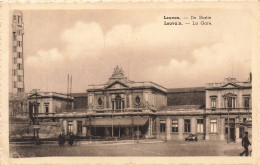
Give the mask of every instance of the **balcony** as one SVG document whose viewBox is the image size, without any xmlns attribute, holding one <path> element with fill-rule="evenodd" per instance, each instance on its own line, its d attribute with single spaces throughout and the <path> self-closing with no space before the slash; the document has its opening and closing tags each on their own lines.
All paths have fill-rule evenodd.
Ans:
<svg viewBox="0 0 260 165">
<path fill-rule="evenodd" d="M 17 64 L 13 64 L 13 68 L 11 69 L 17 69 Z"/>
<path fill-rule="evenodd" d="M 17 76 L 13 76 L 12 80 L 15 81 L 17 81 Z"/>
<path fill-rule="evenodd" d="M 18 41 L 22 41 L 22 36 L 17 35 L 17 39 Z"/>
<path fill-rule="evenodd" d="M 128 108 L 124 109 L 121 110 L 119 109 L 114 110 L 110 109 L 100 109 L 94 110 L 91 112 L 98 113 L 112 113 L 110 114 L 115 113 L 122 113 L 120 114 L 129 113 L 134 113 L 139 112 L 137 113 L 144 112 L 155 112 L 154 110 L 139 108 L 133 108 L 129 109 L 131 108 Z M 87 111 L 90 112 L 92 111 Z"/>
<path fill-rule="evenodd" d="M 22 52 L 23 51 L 22 47 L 17 47 L 17 52 Z"/>
<path fill-rule="evenodd" d="M 16 86 L 17 84 L 17 88 L 23 88 L 23 82 L 17 82 Z"/>
<path fill-rule="evenodd" d="M 13 57 L 16 58 L 17 58 L 17 52 L 12 52 Z"/>
<path fill-rule="evenodd" d="M 17 41 L 13 41 L 13 46 L 17 46 Z"/>
<path fill-rule="evenodd" d="M 17 70 L 17 75 L 23 75 L 23 70 Z"/>
<path fill-rule="evenodd" d="M 18 64 L 22 64 L 23 62 L 22 58 L 17 58 L 17 62 Z"/>
</svg>

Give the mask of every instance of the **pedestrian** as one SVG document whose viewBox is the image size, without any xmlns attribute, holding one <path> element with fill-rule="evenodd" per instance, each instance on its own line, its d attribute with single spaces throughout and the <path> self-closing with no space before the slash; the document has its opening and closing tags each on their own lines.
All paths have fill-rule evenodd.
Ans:
<svg viewBox="0 0 260 165">
<path fill-rule="evenodd" d="M 58 138 L 59 144 L 59 146 L 62 146 L 62 134 L 60 134 Z"/>
<path fill-rule="evenodd" d="M 243 146 L 245 150 L 241 153 L 240 152 L 240 156 L 243 156 L 245 153 L 245 156 L 248 156 L 249 152 L 248 154 L 248 146 L 251 145 L 251 144 L 248 138 L 248 132 L 246 131 L 244 136 L 242 140 L 242 146 Z"/>
<path fill-rule="evenodd" d="M 65 141 L 65 136 L 62 132 L 62 139 L 61 137 L 62 143 L 62 147 L 64 145 Z"/>
<path fill-rule="evenodd" d="M 69 135 L 69 143 L 72 147 L 74 141 L 74 137 L 72 133 Z"/>
</svg>

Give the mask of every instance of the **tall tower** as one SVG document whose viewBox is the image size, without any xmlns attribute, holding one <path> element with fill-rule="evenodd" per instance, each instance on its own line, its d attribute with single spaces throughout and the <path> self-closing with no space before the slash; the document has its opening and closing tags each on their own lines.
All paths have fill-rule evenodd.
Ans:
<svg viewBox="0 0 260 165">
<path fill-rule="evenodd" d="M 11 65 L 12 63 L 12 81 L 12 91 L 10 91 L 14 94 L 24 93 L 24 66 L 23 41 L 24 29 L 23 16 L 21 11 L 15 10 L 14 11 L 12 17 L 12 34 L 11 47 L 12 55 L 11 53 L 12 58 L 11 61 L 12 59 Z"/>
</svg>

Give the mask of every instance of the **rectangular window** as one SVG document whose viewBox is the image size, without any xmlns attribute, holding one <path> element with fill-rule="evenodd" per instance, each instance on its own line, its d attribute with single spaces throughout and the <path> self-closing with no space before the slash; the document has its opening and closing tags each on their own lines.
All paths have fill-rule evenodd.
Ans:
<svg viewBox="0 0 260 165">
<path fill-rule="evenodd" d="M 68 133 L 73 133 L 73 123 L 74 122 L 70 121 L 68 123 Z"/>
<path fill-rule="evenodd" d="M 184 131 L 186 132 L 190 132 L 190 119 L 185 119 L 184 122 Z"/>
<path fill-rule="evenodd" d="M 77 121 L 77 127 L 78 125 L 77 131 L 78 133 L 82 133 L 82 121 Z"/>
<path fill-rule="evenodd" d="M 49 112 L 49 106 L 47 105 L 45 105 L 45 113 L 48 114 Z"/>
<path fill-rule="evenodd" d="M 217 131 L 217 120 L 215 119 L 211 119 L 210 122 L 211 133 L 216 133 Z"/>
<path fill-rule="evenodd" d="M 244 108 L 249 108 L 250 105 L 249 104 L 250 98 L 248 97 L 244 97 Z"/>
<path fill-rule="evenodd" d="M 13 82 L 13 88 L 16 88 L 16 82 Z"/>
<path fill-rule="evenodd" d="M 17 62 L 17 58 L 13 58 L 13 63 L 16 64 Z"/>
<path fill-rule="evenodd" d="M 160 120 L 160 132 L 165 132 L 165 120 Z"/>
<path fill-rule="evenodd" d="M 17 52 L 17 47 L 15 46 L 13 46 L 13 52 Z"/>
<path fill-rule="evenodd" d="M 203 121 L 204 123 L 203 119 L 197 119 L 197 132 L 199 133 L 203 133 Z"/>
<path fill-rule="evenodd" d="M 15 69 L 14 71 L 13 69 L 13 75 L 15 76 L 17 74 Z"/>
<path fill-rule="evenodd" d="M 17 54 L 18 58 L 22 58 L 22 52 L 18 52 Z"/>
<path fill-rule="evenodd" d="M 22 46 L 22 42 L 20 41 L 18 41 L 18 46 L 21 47 Z"/>
<path fill-rule="evenodd" d="M 24 92 L 23 88 L 18 88 L 18 92 Z"/>
<path fill-rule="evenodd" d="M 21 70 L 22 70 L 22 64 L 18 64 L 18 69 Z"/>
<path fill-rule="evenodd" d="M 177 119 L 173 119 L 172 122 L 172 132 L 178 132 L 178 120 Z"/>
<path fill-rule="evenodd" d="M 13 18 L 14 22 L 16 20 L 16 16 L 14 14 Z"/>
<path fill-rule="evenodd" d="M 23 77 L 19 75 L 18 78 L 18 82 L 22 82 L 23 81 Z"/>
<path fill-rule="evenodd" d="M 214 98 L 211 98 L 211 108 L 216 108 L 216 97 L 212 97 Z"/>
<path fill-rule="evenodd" d="M 13 36 L 13 41 L 16 41 L 16 35 L 14 31 Z"/>
<path fill-rule="evenodd" d="M 236 108 L 236 97 L 227 97 L 229 98 L 224 98 L 225 108 Z"/>
<path fill-rule="evenodd" d="M 20 23 L 20 20 L 21 16 L 18 16 L 18 23 Z"/>
<path fill-rule="evenodd" d="M 17 30 L 19 31 L 17 32 L 20 37 L 22 34 L 21 30 Z"/>
</svg>

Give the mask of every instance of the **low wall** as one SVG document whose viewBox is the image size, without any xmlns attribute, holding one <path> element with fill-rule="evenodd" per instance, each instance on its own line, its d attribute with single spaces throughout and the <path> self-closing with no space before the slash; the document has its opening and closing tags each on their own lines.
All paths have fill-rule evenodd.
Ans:
<svg viewBox="0 0 260 165">
<path fill-rule="evenodd" d="M 63 132 L 64 132 L 64 130 L 63 126 L 61 122 L 43 122 L 45 123 L 40 123 L 39 136 L 41 139 L 50 138 L 58 138 L 59 135 Z"/>
</svg>

